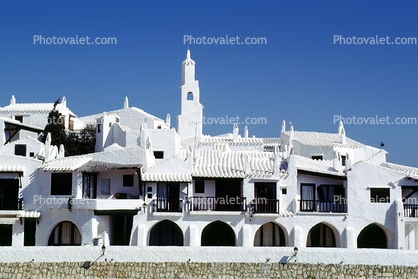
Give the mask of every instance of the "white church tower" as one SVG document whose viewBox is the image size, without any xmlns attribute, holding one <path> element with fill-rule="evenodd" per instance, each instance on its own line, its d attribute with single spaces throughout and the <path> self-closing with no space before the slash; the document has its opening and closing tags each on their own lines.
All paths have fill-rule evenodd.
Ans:
<svg viewBox="0 0 418 279">
<path fill-rule="evenodd" d="M 182 64 L 182 75 L 181 98 L 181 113 L 178 117 L 178 132 L 182 142 L 182 146 L 195 148 L 195 145 L 200 141 L 202 134 L 202 126 L 203 106 L 199 103 L 200 96 L 198 80 L 195 80 L 195 61 L 191 60 L 190 50 L 188 50 L 186 59 Z"/>
</svg>

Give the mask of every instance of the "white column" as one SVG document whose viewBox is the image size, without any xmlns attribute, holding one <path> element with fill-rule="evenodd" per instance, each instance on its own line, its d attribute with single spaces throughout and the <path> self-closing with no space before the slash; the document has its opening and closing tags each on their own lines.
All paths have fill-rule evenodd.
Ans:
<svg viewBox="0 0 418 279">
<path fill-rule="evenodd" d="M 393 242 L 392 247 L 387 247 L 390 248 L 404 250 L 405 244 L 405 225 L 404 218 L 403 203 L 401 199 L 396 199 L 395 202 L 395 225 L 396 225 L 395 229 L 395 233 L 393 237 Z"/>
<path fill-rule="evenodd" d="M 188 229 L 189 237 L 189 246 L 200 246 L 201 244 L 201 243 L 197 226 L 192 224 L 192 225 L 189 226 L 189 231 Z"/>
<path fill-rule="evenodd" d="M 306 247 L 306 239 L 304 239 L 303 234 L 303 232 L 302 227 L 298 226 L 295 226 L 293 230 L 293 246 L 300 247 Z M 290 243 L 292 243 L 291 241 Z"/>
<path fill-rule="evenodd" d="M 254 242 L 252 241 L 251 232 L 251 228 L 248 224 L 244 224 L 242 228 L 242 235 L 243 239 L 242 244 L 243 247 L 252 247 Z"/>
<path fill-rule="evenodd" d="M 12 246 L 24 246 L 24 222 L 22 219 L 22 226 L 21 224 L 19 220 L 14 223 L 12 230 Z"/>
<path fill-rule="evenodd" d="M 138 246 L 147 246 L 147 239 L 146 228 L 145 224 L 139 224 L 138 226 L 137 243 Z"/>
<path fill-rule="evenodd" d="M 344 235 L 345 237 L 345 244 L 344 246 L 342 242 L 342 247 L 355 249 L 356 247 L 357 249 L 357 241 L 354 232 L 354 228 L 352 227 L 346 227 Z"/>
</svg>

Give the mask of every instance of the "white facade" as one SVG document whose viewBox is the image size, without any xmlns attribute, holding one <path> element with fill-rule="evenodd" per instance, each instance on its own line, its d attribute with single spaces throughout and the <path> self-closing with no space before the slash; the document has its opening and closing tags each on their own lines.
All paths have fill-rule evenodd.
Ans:
<svg viewBox="0 0 418 279">
<path fill-rule="evenodd" d="M 39 220 L 34 231 L 28 231 L 27 242 L 39 245 L 101 245 L 160 246 L 279 246 L 361 248 L 383 248 L 405 250 L 418 250 L 418 169 L 386 162 L 386 152 L 349 139 L 341 123 L 336 133 L 299 132 L 292 127 L 287 130 L 284 122 L 279 138 L 248 138 L 248 129 L 241 135 L 237 126 L 233 127 L 231 134 L 212 136 L 202 135 L 202 108 L 198 83 L 195 79 L 195 63 L 188 52 L 182 66 L 181 107 L 177 129 L 171 128 L 169 114 L 165 121 L 130 106 L 126 97 L 123 109 L 79 118 L 81 125 L 89 123 L 96 125 L 96 153 L 70 157 L 60 156 L 57 147 L 45 146 L 50 158 L 24 158 L 9 153 L 14 150 L 3 147 L 4 153 L 16 161 L 12 167 L 23 168 L 22 185 L 19 195 L 23 195 L 25 210 L 33 211 L 30 218 Z M 12 246 L 22 246 L 25 242 L 24 223 L 17 216 L 27 211 L 19 211 L 14 218 L 2 218 L 13 230 Z M 3 160 L 0 166 L 6 175 L 11 175 L 8 161 Z M 54 148 L 58 153 L 50 153 Z"/>
</svg>

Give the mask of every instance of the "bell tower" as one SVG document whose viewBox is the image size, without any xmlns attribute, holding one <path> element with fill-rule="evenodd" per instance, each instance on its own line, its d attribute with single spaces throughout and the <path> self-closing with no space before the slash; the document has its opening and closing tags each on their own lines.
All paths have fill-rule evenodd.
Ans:
<svg viewBox="0 0 418 279">
<path fill-rule="evenodd" d="M 182 65 L 182 84 L 180 88 L 181 90 L 181 113 L 178 117 L 178 132 L 182 142 L 183 147 L 190 147 L 194 148 L 196 144 L 200 141 L 202 134 L 202 126 L 203 106 L 199 103 L 200 96 L 198 80 L 195 80 L 195 61 L 191 60 L 190 50 L 187 50 L 187 56 Z"/>
</svg>

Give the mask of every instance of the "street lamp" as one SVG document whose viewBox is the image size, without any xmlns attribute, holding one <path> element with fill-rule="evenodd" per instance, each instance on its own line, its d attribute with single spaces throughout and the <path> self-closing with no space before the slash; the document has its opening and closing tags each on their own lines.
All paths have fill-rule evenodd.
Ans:
<svg viewBox="0 0 418 279">
<path fill-rule="evenodd" d="M 298 253 L 298 248 L 296 247 L 294 247 L 293 252 L 293 256 L 296 257 Z"/>
</svg>

